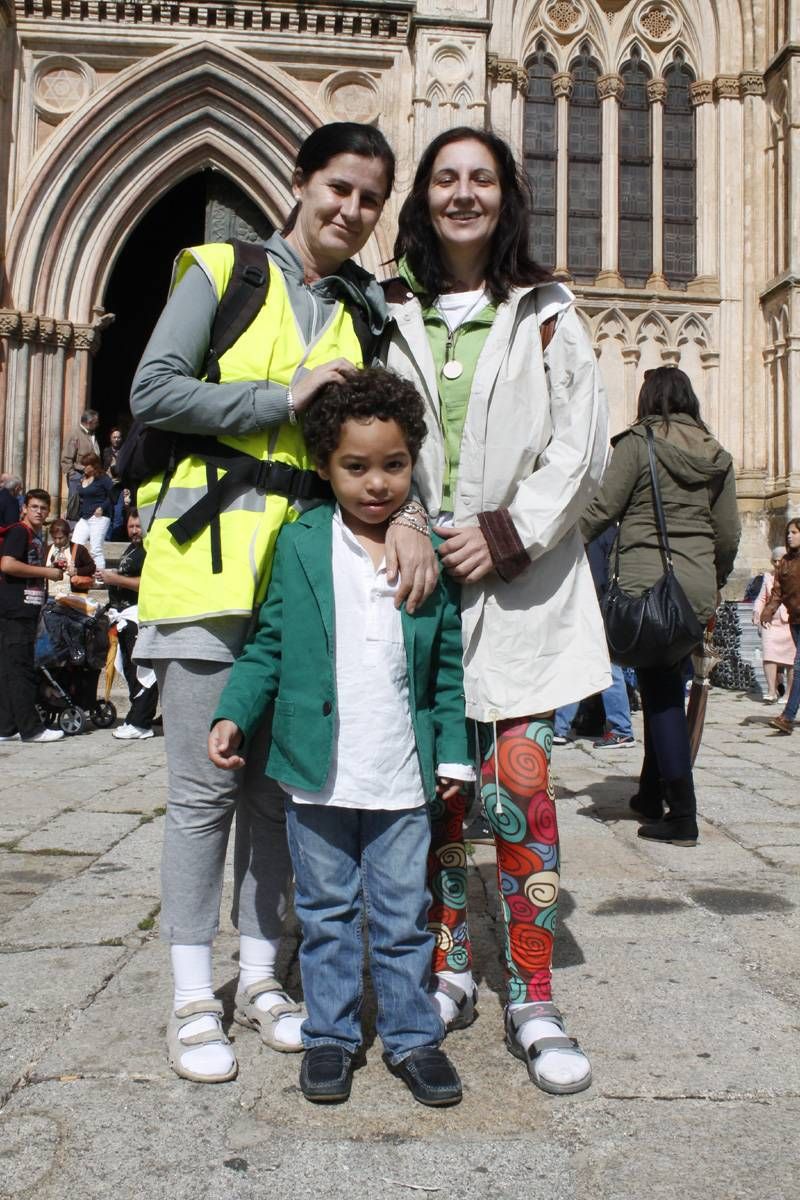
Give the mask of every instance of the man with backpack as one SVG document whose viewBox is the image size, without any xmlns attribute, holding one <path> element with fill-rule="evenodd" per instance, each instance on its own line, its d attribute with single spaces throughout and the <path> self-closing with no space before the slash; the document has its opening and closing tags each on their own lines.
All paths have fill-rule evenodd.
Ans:
<svg viewBox="0 0 800 1200">
<path fill-rule="evenodd" d="M 38 618 L 47 597 L 47 580 L 60 581 L 63 573 L 60 568 L 44 566 L 43 527 L 50 510 L 51 500 L 49 494 L 40 488 L 27 491 L 20 521 L 0 529 L 0 742 L 19 740 L 36 743 L 44 743 L 63 739 L 63 731 L 45 728 L 36 708 L 37 685 L 34 662 L 34 646 Z"/>
</svg>

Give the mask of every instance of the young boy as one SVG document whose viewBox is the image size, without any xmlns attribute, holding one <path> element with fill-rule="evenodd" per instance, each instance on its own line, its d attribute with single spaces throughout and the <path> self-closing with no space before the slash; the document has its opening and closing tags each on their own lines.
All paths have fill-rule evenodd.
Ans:
<svg viewBox="0 0 800 1200">
<path fill-rule="evenodd" d="M 64 731 L 45 728 L 36 709 L 37 684 L 34 663 L 34 645 L 38 618 L 47 596 L 47 580 L 59 581 L 62 577 L 62 569 L 44 566 L 43 527 L 50 510 L 50 496 L 45 490 L 33 489 L 26 494 L 20 521 L 5 529 L 0 550 L 0 743 L 20 739 L 26 742 L 41 743 L 62 740 Z"/>
<path fill-rule="evenodd" d="M 287 790 L 287 832 L 296 878 L 295 907 L 303 929 L 300 959 L 308 1017 L 301 1030 L 306 1049 L 300 1074 L 300 1088 L 310 1101 L 343 1101 L 349 1097 L 355 1056 L 361 1043 L 362 957 L 361 921 L 367 917 L 371 972 L 378 1004 L 377 1026 L 390 1069 L 405 1081 L 417 1101 L 439 1107 L 462 1099 L 459 1076 L 439 1047 L 445 1028 L 427 993 L 433 938 L 425 926 L 429 899 L 425 882 L 430 827 L 426 801 L 437 790 L 451 796 L 472 775 L 466 736 L 458 595 L 445 580 L 412 617 L 396 608 L 383 561 L 389 521 L 408 500 L 412 469 L 425 433 L 422 403 L 413 387 L 386 371 L 369 368 L 324 391 L 304 416 L 305 439 L 321 476 L 330 481 L 336 501 L 307 512 L 280 534 L 270 588 L 255 634 L 236 663 L 221 698 L 209 739 L 209 757 L 219 767 L 237 768 L 244 764 L 238 749 L 259 724 L 269 703 L 275 701 L 268 771 Z"/>
</svg>

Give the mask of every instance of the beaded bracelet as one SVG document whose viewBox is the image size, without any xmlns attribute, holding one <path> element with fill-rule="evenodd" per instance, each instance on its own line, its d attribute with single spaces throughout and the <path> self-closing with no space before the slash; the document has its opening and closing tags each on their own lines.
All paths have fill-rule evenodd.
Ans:
<svg viewBox="0 0 800 1200">
<path fill-rule="evenodd" d="M 427 524 L 423 525 L 406 516 L 395 516 L 390 521 L 390 525 L 402 525 L 413 529 L 420 534 L 424 536 L 429 536 L 429 530 Z"/>
</svg>

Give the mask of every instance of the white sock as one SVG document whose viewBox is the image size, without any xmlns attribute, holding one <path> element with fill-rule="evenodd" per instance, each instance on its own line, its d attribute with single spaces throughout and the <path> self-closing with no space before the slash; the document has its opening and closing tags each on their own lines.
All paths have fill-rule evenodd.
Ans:
<svg viewBox="0 0 800 1200">
<path fill-rule="evenodd" d="M 442 1020 L 447 1024 L 459 1014 L 459 1010 L 455 1001 L 448 995 L 441 991 L 437 990 L 431 996 Z M 438 971 L 437 976 L 446 980 L 462 989 L 468 996 L 472 995 L 474 985 L 471 971 L 464 972 Z"/>
<path fill-rule="evenodd" d="M 239 990 L 243 989 L 266 978 L 274 977 L 277 956 L 280 945 L 280 938 L 270 939 L 258 938 L 241 934 L 240 939 L 239 962 Z M 279 1018 L 274 1027 L 273 1032 L 275 1039 L 287 1045 L 298 1045 L 302 1043 L 300 1029 L 305 1019 L 304 1014 L 285 1014 Z M 277 1004 L 285 1003 L 283 995 L 273 992 L 266 992 L 259 995 L 254 1003 L 260 1011 L 267 1012 Z"/>
<path fill-rule="evenodd" d="M 174 984 L 174 1009 L 179 1009 L 193 1001 L 214 999 L 211 962 L 212 950 L 211 943 L 195 945 L 171 945 L 171 956 Z M 235 1064 L 235 1058 L 230 1047 L 223 1044 L 190 1047 L 181 1056 L 181 1066 L 199 1075 L 214 1075 L 227 1074 Z M 181 1031 L 183 1038 L 199 1033 L 220 1028 L 219 1021 L 209 1014 L 184 1025 Z"/>
<path fill-rule="evenodd" d="M 556 1049 L 544 1051 L 536 1060 L 539 1073 L 551 1083 L 566 1084 L 576 1082 L 585 1076 L 589 1070 L 587 1059 Z M 564 1036 L 562 1029 L 554 1021 L 545 1019 L 531 1019 L 522 1025 L 517 1034 L 520 1044 L 527 1050 L 535 1040 L 551 1037 Z M 524 1002 L 509 1005 L 511 1012 L 524 1006 Z"/>
</svg>

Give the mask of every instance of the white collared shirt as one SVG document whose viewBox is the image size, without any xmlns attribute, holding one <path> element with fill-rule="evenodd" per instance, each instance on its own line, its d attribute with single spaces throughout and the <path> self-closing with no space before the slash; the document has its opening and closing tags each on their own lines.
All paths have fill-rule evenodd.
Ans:
<svg viewBox="0 0 800 1200">
<path fill-rule="evenodd" d="M 332 570 L 334 603 L 336 718 L 333 755 L 329 775 L 321 791 L 312 792 L 284 785 L 294 801 L 352 808 L 398 810 L 419 807 L 426 802 L 410 711 L 408 673 L 400 612 L 393 603 L 398 584 L 389 584 L 384 561 L 375 569 L 369 555 L 342 520 L 338 505 L 332 521 Z"/>
</svg>

